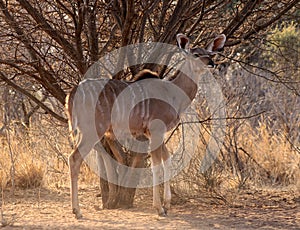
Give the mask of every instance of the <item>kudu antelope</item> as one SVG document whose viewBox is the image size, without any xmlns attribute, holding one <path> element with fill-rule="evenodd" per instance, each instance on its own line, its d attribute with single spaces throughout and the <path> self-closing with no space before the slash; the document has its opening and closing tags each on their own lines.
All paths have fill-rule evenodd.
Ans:
<svg viewBox="0 0 300 230">
<path fill-rule="evenodd" d="M 78 219 L 82 217 L 79 206 L 78 195 L 78 176 L 80 167 L 83 160 L 105 135 L 115 138 L 112 126 L 125 130 L 125 126 L 129 124 L 130 132 L 123 135 L 146 136 L 150 141 L 150 153 L 152 166 L 153 180 L 153 205 L 157 210 L 159 215 L 165 216 L 170 207 L 171 197 L 169 178 L 171 167 L 170 155 L 163 141 L 164 134 L 175 127 L 179 122 L 180 116 L 188 107 L 196 95 L 198 87 L 197 83 L 203 70 L 205 65 L 213 66 L 212 57 L 223 48 L 226 38 L 223 34 L 218 36 L 208 45 L 206 49 L 196 48 L 190 48 L 188 37 L 182 34 L 178 34 L 176 38 L 179 48 L 183 51 L 185 59 L 183 64 L 183 68 L 194 73 L 189 76 L 182 72 L 177 73 L 172 80 L 168 80 L 154 79 L 151 75 L 149 79 L 144 80 L 144 76 L 138 77 L 142 80 L 131 82 L 109 79 L 87 79 L 83 81 L 71 91 L 66 100 L 66 108 L 69 121 L 69 127 L 75 143 L 75 148 L 69 157 L 69 162 L 71 182 L 71 199 L 73 212 Z M 123 98 L 122 103 L 130 102 L 137 92 L 145 93 L 154 91 L 162 96 L 166 98 L 172 98 L 172 105 L 160 100 L 153 98 L 148 98 L 135 105 L 130 112 L 129 120 L 116 119 L 117 124 L 113 124 L 112 117 L 114 104 L 117 98 L 128 86 L 132 93 L 131 97 Z M 156 168 L 160 164 L 162 165 L 165 179 L 164 182 L 163 206 L 160 199 L 158 182 L 159 173 Z M 183 92 L 186 96 L 175 95 L 170 93 L 168 89 L 172 84 Z M 127 109 L 126 105 L 118 104 L 116 109 L 122 115 L 122 110 Z M 153 88 L 153 81 L 161 83 L 161 89 Z M 154 121 L 160 120 L 165 126 L 158 126 Z M 97 136 L 93 138 L 92 132 L 96 132 Z M 156 88 L 158 84 L 154 84 Z M 152 143 L 156 142 L 156 146 Z"/>
</svg>

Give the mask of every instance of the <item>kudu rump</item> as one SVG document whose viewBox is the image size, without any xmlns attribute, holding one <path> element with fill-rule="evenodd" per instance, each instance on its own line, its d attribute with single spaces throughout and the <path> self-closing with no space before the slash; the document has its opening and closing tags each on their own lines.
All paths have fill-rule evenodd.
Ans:
<svg viewBox="0 0 300 230">
<path fill-rule="evenodd" d="M 178 34 L 176 38 L 179 47 L 184 55 L 183 69 L 187 71 L 178 73 L 170 80 L 164 80 L 152 78 L 140 80 L 133 82 L 129 82 L 111 79 L 88 79 L 84 80 L 76 87 L 69 94 L 66 101 L 66 107 L 69 123 L 69 127 L 76 147 L 69 157 L 69 162 L 71 182 L 71 193 L 72 209 L 77 219 L 82 217 L 79 206 L 78 195 L 78 176 L 82 162 L 89 153 L 104 136 L 111 138 L 116 138 L 116 129 L 125 135 L 137 137 L 142 135 L 147 137 L 149 146 L 148 150 L 151 157 L 153 180 L 153 205 L 157 210 L 159 215 L 165 216 L 170 207 L 171 197 L 170 184 L 169 184 L 171 165 L 170 155 L 164 143 L 164 136 L 166 132 L 176 127 L 179 122 L 180 116 L 190 105 L 196 95 L 198 88 L 197 84 L 206 66 L 213 66 L 212 57 L 223 48 L 226 38 L 223 34 L 216 37 L 205 49 L 199 48 L 190 48 L 188 37 L 182 34 Z M 146 95 L 154 92 L 160 97 L 172 99 L 172 105 L 156 98 L 148 98 L 136 104 L 133 108 L 129 108 L 126 104 L 133 100 L 139 92 Z M 159 173 L 156 166 L 162 165 L 164 176 L 164 200 L 162 204 L 159 193 Z M 117 102 L 119 97 L 125 89 L 130 93 L 122 97 L 121 102 Z M 174 87 L 181 91 L 179 94 L 169 89 Z M 188 77 L 186 72 L 192 73 Z M 122 117 L 122 114 L 129 114 L 126 116 Z M 117 110 L 118 115 L 114 114 Z"/>
</svg>

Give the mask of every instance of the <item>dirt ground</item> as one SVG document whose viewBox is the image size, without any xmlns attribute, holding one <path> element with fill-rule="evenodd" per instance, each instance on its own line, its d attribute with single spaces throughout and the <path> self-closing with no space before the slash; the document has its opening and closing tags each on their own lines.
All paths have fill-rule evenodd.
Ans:
<svg viewBox="0 0 300 230">
<path fill-rule="evenodd" d="M 96 188 L 88 188 L 80 189 L 80 196 L 81 208 L 84 218 L 80 220 L 76 220 L 72 215 L 69 200 L 69 192 L 68 188 L 62 188 L 55 190 L 40 189 L 20 191 L 15 191 L 15 196 L 11 196 L 9 191 L 5 191 L 2 195 L 2 226 L 7 225 L 2 229 L 119 229 L 233 229 L 300 229 L 300 195 L 298 192 L 276 191 L 244 191 L 237 194 L 233 195 L 229 202 L 220 202 L 215 198 L 207 198 L 191 199 L 185 202 L 179 202 L 173 205 L 169 213 L 168 217 L 158 217 L 152 207 L 151 195 L 141 194 L 137 196 L 134 208 L 126 210 L 101 210 L 101 197 L 96 196 L 100 191 Z"/>
</svg>

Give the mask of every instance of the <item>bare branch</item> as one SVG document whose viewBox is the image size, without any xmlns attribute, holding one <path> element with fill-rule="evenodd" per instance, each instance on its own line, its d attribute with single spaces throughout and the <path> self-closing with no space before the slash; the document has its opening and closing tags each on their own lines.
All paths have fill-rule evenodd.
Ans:
<svg viewBox="0 0 300 230">
<path fill-rule="evenodd" d="M 231 37 L 233 34 L 242 24 L 252 12 L 255 7 L 261 3 L 261 0 L 257 0 L 253 1 L 254 0 L 249 0 L 244 6 L 242 10 L 236 14 L 235 18 L 232 19 L 231 22 L 223 32 L 226 36 Z"/>
<path fill-rule="evenodd" d="M 294 0 L 288 4 L 284 9 L 280 11 L 272 18 L 266 22 L 261 24 L 257 23 L 256 23 L 254 27 L 244 34 L 243 33 L 241 37 L 242 38 L 227 42 L 226 42 L 225 46 L 229 47 L 230 46 L 235 46 L 239 44 L 244 40 L 248 39 L 253 35 L 258 33 L 263 30 L 267 28 L 271 25 L 273 24 L 285 15 L 286 13 L 300 2 L 299 0 Z M 227 31 L 224 31 L 225 35 Z"/>
<path fill-rule="evenodd" d="M 77 46 L 78 50 L 76 51 L 72 44 L 59 34 L 59 32 L 51 26 L 43 16 L 26 0 L 18 0 L 18 1 L 21 5 L 25 9 L 47 34 L 59 44 L 60 44 L 63 49 L 71 58 L 77 62 L 78 69 L 79 69 L 81 73 L 85 73 L 86 67 L 82 60 L 82 56 L 80 50 L 80 46 L 82 45 Z M 80 13 L 79 25 L 77 27 L 77 31 L 76 35 L 80 34 L 80 32 L 82 24 L 82 12 L 80 8 L 79 7 Z"/>
<path fill-rule="evenodd" d="M 55 118 L 60 121 L 64 123 L 67 123 L 67 119 L 59 115 L 49 108 L 43 103 L 27 91 L 22 88 L 7 78 L 3 72 L 0 72 L 0 78 L 10 86 L 16 90 L 17 91 L 28 97 L 29 99 L 33 101 L 48 113 Z"/>
</svg>

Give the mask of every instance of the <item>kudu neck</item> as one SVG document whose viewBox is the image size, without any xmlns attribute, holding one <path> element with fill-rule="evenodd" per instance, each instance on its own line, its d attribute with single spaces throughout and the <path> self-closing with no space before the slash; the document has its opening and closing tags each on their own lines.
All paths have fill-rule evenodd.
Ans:
<svg viewBox="0 0 300 230">
<path fill-rule="evenodd" d="M 198 86 L 196 81 L 190 77 L 192 77 L 193 76 L 188 76 L 182 72 L 181 73 L 180 71 L 176 73 L 176 77 L 172 80 L 172 83 L 179 87 L 190 99 L 192 101 L 195 97 L 197 93 Z"/>
</svg>

